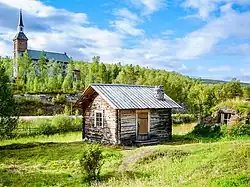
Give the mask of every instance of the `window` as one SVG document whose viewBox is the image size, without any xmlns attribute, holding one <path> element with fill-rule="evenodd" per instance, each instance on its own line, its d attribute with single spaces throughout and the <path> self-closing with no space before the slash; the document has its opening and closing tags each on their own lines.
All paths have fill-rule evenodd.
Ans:
<svg viewBox="0 0 250 187">
<path fill-rule="evenodd" d="M 95 111 L 95 121 L 94 126 L 97 127 L 103 127 L 103 111 Z"/>
</svg>

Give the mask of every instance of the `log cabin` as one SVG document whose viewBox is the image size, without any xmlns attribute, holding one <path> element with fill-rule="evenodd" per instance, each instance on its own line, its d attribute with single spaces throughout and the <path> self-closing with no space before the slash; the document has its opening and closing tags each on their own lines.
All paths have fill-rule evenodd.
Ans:
<svg viewBox="0 0 250 187">
<path fill-rule="evenodd" d="M 84 91 L 76 103 L 76 105 L 82 109 L 83 113 L 83 120 L 82 131 L 83 139 L 93 142 L 101 142 L 110 144 L 127 145 L 140 144 L 138 145 L 156 144 L 162 141 L 166 141 L 171 140 L 172 134 L 172 122 L 171 113 L 173 108 L 180 108 L 180 106 L 168 96 L 164 92 L 163 86 L 149 86 L 133 85 L 111 84 L 91 84 Z"/>
</svg>

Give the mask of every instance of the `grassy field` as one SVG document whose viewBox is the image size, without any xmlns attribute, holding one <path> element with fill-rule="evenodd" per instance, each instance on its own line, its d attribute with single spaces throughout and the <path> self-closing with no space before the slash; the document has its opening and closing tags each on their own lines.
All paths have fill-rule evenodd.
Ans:
<svg viewBox="0 0 250 187">
<path fill-rule="evenodd" d="M 58 134 L 50 136 L 44 136 L 46 135 L 40 136 L 35 136 L 19 138 L 15 139 L 5 140 L 0 141 L 0 147 L 1 145 L 18 144 L 34 143 L 37 142 L 43 143 L 50 142 L 65 143 L 74 142 L 78 142 L 82 140 L 82 136 L 81 132 L 69 132 L 71 133 L 62 134 Z"/>
<path fill-rule="evenodd" d="M 199 143 L 178 141 L 164 145 L 153 146 L 138 148 L 129 148 L 106 146 L 104 147 L 105 163 L 101 172 L 101 181 L 97 184 L 92 185 L 111 186 L 184 186 L 196 187 L 205 186 L 220 186 L 224 187 L 237 186 L 245 187 L 250 186 L 250 138 L 244 140 L 224 141 L 209 143 Z M 78 141 L 82 139 L 80 133 L 71 133 L 64 135 L 58 135 L 47 137 L 26 138 L 1 142 L 0 151 L 0 186 L 86 186 L 82 182 L 79 164 L 79 158 L 81 155 L 81 151 L 85 144 Z M 188 125 L 188 127 L 182 128 L 179 132 L 176 128 L 174 133 L 182 134 L 185 128 L 187 130 L 193 125 Z"/>
</svg>

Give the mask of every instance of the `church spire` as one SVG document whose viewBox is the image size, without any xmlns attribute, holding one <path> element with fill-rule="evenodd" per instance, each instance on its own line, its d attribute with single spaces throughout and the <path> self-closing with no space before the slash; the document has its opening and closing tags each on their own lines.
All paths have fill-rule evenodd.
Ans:
<svg viewBox="0 0 250 187">
<path fill-rule="evenodd" d="M 19 32 L 23 32 L 23 27 L 24 27 L 23 23 L 22 14 L 22 9 L 20 9 L 19 21 L 18 26 L 18 30 Z"/>
</svg>

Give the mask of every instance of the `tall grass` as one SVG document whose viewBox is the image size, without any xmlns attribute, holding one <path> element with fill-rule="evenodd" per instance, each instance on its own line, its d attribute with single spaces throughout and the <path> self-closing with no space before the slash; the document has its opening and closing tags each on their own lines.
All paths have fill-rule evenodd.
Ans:
<svg viewBox="0 0 250 187">
<path fill-rule="evenodd" d="M 5 140 L 0 141 L 0 145 L 17 144 L 21 144 L 37 142 L 43 142 L 41 143 L 48 142 L 74 142 L 81 141 L 82 139 L 82 133 L 80 132 L 68 132 L 70 133 L 61 134 L 57 134 L 49 136 L 42 135 L 36 136 L 27 137 L 17 138 Z"/>
<path fill-rule="evenodd" d="M 197 123 L 186 123 L 182 124 L 177 124 L 179 125 L 173 124 L 172 131 L 173 135 L 183 135 L 187 134 L 193 130 Z"/>
</svg>

